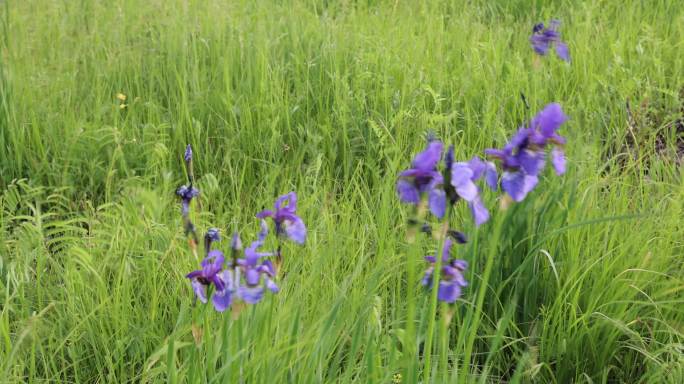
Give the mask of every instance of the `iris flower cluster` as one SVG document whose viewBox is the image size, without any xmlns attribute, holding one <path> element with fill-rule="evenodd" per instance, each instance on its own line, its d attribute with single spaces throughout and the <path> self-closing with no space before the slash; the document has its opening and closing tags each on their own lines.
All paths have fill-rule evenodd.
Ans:
<svg viewBox="0 0 684 384">
<path fill-rule="evenodd" d="M 474 157 L 468 161 L 454 162 L 454 147 L 450 146 L 443 157 L 443 143 L 433 138 L 429 138 L 427 148 L 413 158 L 411 169 L 400 172 L 396 187 L 398 195 L 402 202 L 414 205 L 417 215 L 421 216 L 421 206 L 427 204 L 430 211 L 437 219 L 444 219 L 448 205 L 454 205 L 461 200 L 466 202 L 477 226 L 485 223 L 491 217 L 481 198 L 481 189 L 478 185 L 481 179 L 492 190 L 498 190 L 498 175 L 495 165 L 478 157 Z M 445 228 L 446 237 L 442 254 L 442 262 L 438 295 L 439 300 L 450 303 L 454 302 L 461 296 L 461 289 L 467 285 L 462 273 L 467 267 L 466 261 L 450 259 L 450 250 L 454 240 L 459 243 L 466 243 L 466 237 L 462 232 Z M 427 256 L 426 260 L 431 263 L 421 283 L 427 287 L 431 287 L 435 264 L 438 256 Z M 423 227 L 425 232 L 432 232 L 427 222 Z M 412 219 L 412 223 L 418 223 L 422 217 Z M 441 171 L 437 168 L 443 160 L 443 167 Z"/>
<path fill-rule="evenodd" d="M 468 161 L 454 162 L 454 147 L 450 146 L 446 153 L 442 156 L 444 145 L 440 141 L 430 138 L 426 149 L 415 156 L 409 169 L 399 173 L 396 189 L 400 200 L 414 206 L 416 217 L 409 222 L 414 225 L 419 224 L 424 206 L 438 219 L 444 219 L 447 207 L 463 199 L 469 207 L 476 226 L 484 224 L 490 217 L 489 212 L 482 200 L 482 191 L 478 184 L 482 180 L 492 191 L 497 191 L 499 187 L 516 202 L 522 201 L 538 184 L 539 177 L 546 164 L 546 154 L 550 151 L 551 161 L 557 175 L 565 173 L 566 161 L 563 149 L 566 139 L 557 133 L 568 118 L 558 103 L 551 103 L 518 130 L 503 149 L 485 149 L 486 156 L 500 161 L 502 173 L 500 178 L 495 164 L 475 156 Z M 452 258 L 450 254 L 453 242 L 466 243 L 466 237 L 462 232 L 449 229 L 447 217 L 444 225 L 446 237 L 441 255 L 425 256 L 429 265 L 421 284 L 431 289 L 438 257 L 442 257 L 439 275 L 438 300 L 453 304 L 467 285 L 463 273 L 468 265 L 466 261 Z M 423 225 L 424 232 L 431 232 L 431 227 L 427 223 Z M 444 167 L 440 172 L 439 166 L 443 158 Z"/>
<path fill-rule="evenodd" d="M 539 175 L 546 165 L 547 148 L 551 148 L 551 161 L 556 173 L 560 175 L 565 173 L 566 164 L 565 155 L 563 149 L 566 139 L 558 134 L 558 130 L 568 119 L 559 104 L 551 103 L 546 106 L 527 124 L 519 128 L 517 132 L 502 149 L 486 149 L 485 154 L 499 161 L 503 170 L 501 181 L 501 187 L 514 201 L 520 202 L 538 185 Z"/>
<path fill-rule="evenodd" d="M 277 265 L 282 261 L 282 239 L 289 239 L 298 244 L 304 244 L 306 237 L 306 228 L 304 222 L 296 213 L 297 196 L 293 191 L 277 198 L 273 211 L 263 211 L 256 215 L 260 222 L 260 230 L 255 241 L 243 250 L 241 239 L 236 231 L 232 236 L 230 246 L 230 256 L 228 260 L 222 251 L 214 248 L 214 244 L 221 240 L 219 230 L 211 227 L 204 236 L 204 257 L 200 264 L 200 268 L 185 275 L 190 281 L 196 297 L 201 303 L 207 303 L 210 298 L 214 308 L 222 313 L 238 299 L 248 304 L 255 304 L 263 299 L 265 291 L 278 292 L 279 288 L 275 281 L 278 270 Z M 190 235 L 191 248 L 196 252 L 197 244 L 197 237 L 194 226 L 190 219 L 190 205 L 193 198 L 199 196 L 199 190 L 193 187 L 192 160 L 192 150 L 188 144 L 184 157 L 188 174 L 189 184 L 181 187 L 176 192 L 181 200 L 181 210 L 185 224 L 186 234 Z M 277 252 L 264 252 L 260 249 L 264 247 L 269 233 L 267 218 L 274 220 L 278 242 Z M 276 264 L 269 259 L 276 256 Z"/>
</svg>

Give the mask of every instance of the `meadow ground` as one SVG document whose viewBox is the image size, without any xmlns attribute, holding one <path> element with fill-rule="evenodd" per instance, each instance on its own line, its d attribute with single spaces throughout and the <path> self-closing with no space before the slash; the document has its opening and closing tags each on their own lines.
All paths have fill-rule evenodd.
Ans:
<svg viewBox="0 0 684 384">
<path fill-rule="evenodd" d="M 684 181 L 684 7 L 679 1 L 316 1 L 6 1 L 0 1 L 0 382 L 378 382 L 682 382 L 684 375 Z M 435 243 L 425 238 L 411 247 L 404 238 L 411 209 L 398 201 L 395 190 L 396 175 L 424 145 L 427 131 L 456 146 L 456 159 L 466 159 L 502 144 L 530 115 L 552 101 L 560 103 L 570 118 L 561 131 L 567 138 L 568 172 L 560 178 L 546 171 L 535 191 L 506 211 L 498 210 L 497 193 L 483 192 L 493 219 L 476 229 L 464 208 L 458 208 L 451 224 L 469 233 L 470 241 L 454 251 L 470 264 L 465 276 L 470 283 L 455 306 L 449 327 L 443 327 L 444 307 L 439 306 L 434 327 L 429 292 L 407 282 L 407 271 L 424 269 L 423 255 L 435 252 Z M 185 181 L 182 154 L 187 142 L 193 144 L 200 197 L 192 213 L 198 229 L 219 226 L 225 238 L 236 229 L 250 242 L 259 228 L 254 214 L 284 192 L 298 191 L 300 213 L 309 230 L 305 246 L 286 245 L 281 290 L 234 317 L 193 303 L 193 293 L 185 274 L 198 267 L 184 236 L 176 188 Z M 528 41 L 533 23 L 558 18 L 573 61 L 535 56 Z M 429 328 L 435 337 L 430 349 L 424 347 Z M 406 322 L 410 306 L 416 311 L 412 322 Z"/>
</svg>

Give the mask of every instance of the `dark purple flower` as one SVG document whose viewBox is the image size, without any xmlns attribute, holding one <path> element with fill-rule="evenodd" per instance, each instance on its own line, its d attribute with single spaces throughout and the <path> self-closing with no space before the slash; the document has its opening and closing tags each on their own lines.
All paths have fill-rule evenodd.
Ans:
<svg viewBox="0 0 684 384">
<path fill-rule="evenodd" d="M 191 185 L 189 186 L 183 185 L 177 189 L 176 194 L 181 198 L 182 202 L 182 213 L 186 216 L 189 212 L 189 207 L 191 200 L 195 197 L 199 195 L 199 190 L 195 188 Z"/>
<path fill-rule="evenodd" d="M 444 190 L 440 186 L 443 182 L 443 177 L 437 169 L 437 166 L 441 158 L 443 144 L 437 140 L 430 140 L 426 149 L 415 156 L 412 163 L 412 168 L 401 172 L 396 187 L 401 202 L 417 205 L 426 193 L 428 196 L 428 204 L 432 213 L 439 218 L 443 217 L 446 206 L 446 196 Z"/>
<path fill-rule="evenodd" d="M 207 303 L 207 295 L 206 291 L 207 287 L 213 285 L 215 289 L 213 294 L 212 301 L 215 308 L 219 311 L 223 311 L 226 307 L 230 305 L 231 297 L 234 288 L 234 284 L 228 271 L 222 271 L 224 260 L 223 252 L 216 250 L 211 250 L 208 255 L 201 263 L 202 269 L 194 271 L 185 276 L 191 280 L 193 289 L 198 299 L 203 303 Z"/>
<path fill-rule="evenodd" d="M 273 253 L 258 252 L 258 249 L 263 245 L 268 229 L 263 219 L 262 224 L 258 239 L 251 244 L 244 252 L 244 258 L 238 259 L 237 264 L 244 277 L 244 284 L 239 284 L 238 293 L 242 300 L 250 304 L 258 303 L 263 297 L 264 291 L 264 287 L 275 293 L 280 290 L 273 280 L 275 277 L 275 270 L 269 259 L 259 263 L 260 259 L 266 257 L 273 256 Z"/>
<path fill-rule="evenodd" d="M 533 33 L 530 38 L 531 45 L 536 53 L 543 56 L 547 54 L 552 45 L 555 47 L 556 54 L 564 61 L 570 61 L 570 57 L 568 48 L 566 44 L 560 40 L 560 33 L 558 32 L 558 28 L 561 22 L 557 20 L 552 20 L 548 28 L 545 28 L 543 23 L 534 24 Z"/>
<path fill-rule="evenodd" d="M 565 172 L 565 159 L 562 146 L 567 141 L 556 132 L 567 119 L 559 104 L 551 103 L 536 115 L 527 126 L 521 127 L 503 149 L 485 149 L 486 154 L 501 161 L 503 172 L 501 184 L 503 190 L 516 201 L 522 201 L 526 196 L 538 184 L 538 177 L 546 164 L 546 148 L 550 145 L 555 146 L 551 152 L 551 161 L 558 176 Z"/>
<path fill-rule="evenodd" d="M 192 149 L 190 144 L 188 144 L 184 153 L 184 159 L 186 163 L 188 163 L 193 160 L 192 159 L 193 154 Z"/>
<path fill-rule="evenodd" d="M 277 235 L 285 235 L 296 243 L 301 244 L 305 243 L 307 231 L 304 223 L 300 217 L 296 215 L 297 201 L 297 196 L 294 191 L 278 197 L 274 205 L 274 210 L 265 210 L 258 213 L 256 217 L 260 219 L 271 217 L 274 221 Z"/>
<path fill-rule="evenodd" d="M 442 250 L 442 259 L 441 272 L 439 278 L 439 286 L 437 296 L 439 300 L 448 303 L 453 303 L 461 296 L 462 288 L 467 287 L 467 282 L 464 277 L 463 274 L 468 265 L 465 260 L 450 259 L 450 249 L 453 244 L 451 238 L 447 237 Z M 432 287 L 434 269 L 438 256 L 426 256 L 425 259 L 432 265 L 427 269 L 421 283 L 428 288 Z"/>
<path fill-rule="evenodd" d="M 211 245 L 213 242 L 220 241 L 220 237 L 219 230 L 216 228 L 210 228 L 205 235 L 204 240 L 205 238 L 205 252 L 208 253 L 211 249 Z"/>
</svg>

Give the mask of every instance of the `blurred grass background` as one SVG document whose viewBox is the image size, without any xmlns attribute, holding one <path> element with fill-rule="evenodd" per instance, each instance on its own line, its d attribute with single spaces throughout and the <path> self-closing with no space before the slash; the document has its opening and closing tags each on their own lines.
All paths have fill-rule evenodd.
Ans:
<svg viewBox="0 0 684 384">
<path fill-rule="evenodd" d="M 449 328 L 448 347 L 436 346 L 434 381 L 527 382 L 680 382 L 684 376 L 684 247 L 682 163 L 684 148 L 684 9 L 678 1 L 621 2 L 615 1 L 179 1 L 41 1 L 1 1 L 0 114 L 0 376 L 9 382 L 390 382 L 403 367 L 407 247 L 403 236 L 408 211 L 394 195 L 395 175 L 423 145 L 427 130 L 455 145 L 459 160 L 482 154 L 482 148 L 501 145 L 523 121 L 550 101 L 560 102 L 571 118 L 561 132 L 568 137 L 569 172 L 562 178 L 546 176 L 529 199 L 476 231 L 463 211 L 460 216 L 472 242 L 458 249 L 458 257 L 470 261 L 469 286 Z M 244 312 L 238 320 L 193 308 L 191 288 L 183 275 L 196 267 L 184 241 L 175 188 L 184 181 L 181 156 L 187 142 L 195 148 L 195 168 L 202 192 L 196 221 L 199 227 L 218 226 L 226 234 L 239 229 L 248 242 L 259 227 L 252 215 L 282 193 L 298 191 L 301 212 L 310 232 L 306 248 L 287 248 L 283 292 Z M 536 60 L 527 40 L 534 22 L 562 19 L 561 31 L 573 58 L 569 65 L 552 56 Z M 479 280 L 486 254 L 496 254 L 494 272 L 485 284 Z M 419 295 L 418 344 L 425 333 L 424 295 Z M 484 312 L 474 313 L 475 296 L 486 288 Z M 196 346 L 192 323 L 201 324 L 205 340 Z M 504 226 L 502 238 L 488 242 L 494 223 Z M 469 347 L 470 324 L 476 324 L 476 338 Z M 473 347 L 472 362 L 464 363 L 464 350 Z M 424 240 L 424 253 L 434 252 L 434 243 Z M 495 209 L 495 195 L 489 194 L 486 203 Z"/>
</svg>

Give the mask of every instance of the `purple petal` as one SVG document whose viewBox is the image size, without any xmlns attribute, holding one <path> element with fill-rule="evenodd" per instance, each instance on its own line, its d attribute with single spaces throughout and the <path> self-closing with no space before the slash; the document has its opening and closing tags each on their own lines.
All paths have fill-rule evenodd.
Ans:
<svg viewBox="0 0 684 384">
<path fill-rule="evenodd" d="M 458 269 L 462 271 L 466 270 L 468 268 L 468 264 L 465 260 L 459 259 L 457 259 L 452 262 L 452 264 L 453 266 Z"/>
<path fill-rule="evenodd" d="M 450 252 L 453 242 L 451 238 L 447 237 L 445 240 L 442 251 L 442 261 L 446 263 L 448 260 L 450 256 Z"/>
<path fill-rule="evenodd" d="M 429 256 L 425 256 L 424 259 L 430 263 L 435 263 L 436 261 L 436 260 L 435 256 L 431 255 L 427 255 Z"/>
<path fill-rule="evenodd" d="M 498 191 L 498 175 L 496 167 L 494 163 L 489 161 L 485 163 L 485 180 L 490 189 L 494 191 Z"/>
<path fill-rule="evenodd" d="M 266 278 L 265 280 L 266 288 L 270 290 L 271 292 L 275 293 L 279 292 L 279 288 L 273 280 L 269 278 Z"/>
<path fill-rule="evenodd" d="M 486 166 L 484 162 L 478 157 L 474 156 L 468 163 L 469 168 L 472 170 L 473 174 L 471 178 L 472 180 L 476 180 L 480 179 L 485 171 Z"/>
<path fill-rule="evenodd" d="M 245 271 L 245 280 L 247 284 L 251 286 L 256 285 L 258 284 L 260 279 L 260 275 L 258 271 L 254 268 L 250 268 Z"/>
<path fill-rule="evenodd" d="M 443 148 L 443 144 L 436 140 L 435 140 L 428 143 L 428 147 L 422 152 L 421 152 L 415 156 L 413 162 L 412 161 L 413 168 L 424 170 L 433 170 L 437 165 L 441 157 L 441 153 Z"/>
<path fill-rule="evenodd" d="M 491 157 L 498 158 L 496 159 L 501 159 L 505 157 L 507 155 L 505 151 L 498 149 L 493 148 L 489 148 L 484 150 L 485 155 Z"/>
<path fill-rule="evenodd" d="M 273 217 L 274 215 L 273 211 L 269 210 L 264 210 L 256 214 L 256 218 L 261 219 L 263 219 L 267 217 Z"/>
<path fill-rule="evenodd" d="M 186 278 L 193 279 L 197 277 L 201 276 L 203 271 L 201 270 L 195 270 L 197 271 L 193 271 L 186 275 Z"/>
<path fill-rule="evenodd" d="M 489 213 L 487 209 L 484 205 L 480 197 L 479 196 L 471 202 L 469 204 L 476 226 L 479 226 L 489 220 Z"/>
<path fill-rule="evenodd" d="M 520 165 L 527 174 L 532 175 L 538 175 L 544 167 L 545 163 L 545 156 L 544 152 L 525 149 L 518 154 L 518 158 Z"/>
<path fill-rule="evenodd" d="M 221 312 L 225 311 L 231 305 L 232 301 L 232 292 L 227 287 L 225 290 L 219 291 L 214 292 L 212 299 L 212 303 L 217 312 Z"/>
<path fill-rule="evenodd" d="M 557 175 L 561 175 L 565 173 L 566 169 L 566 160 L 565 155 L 563 149 L 555 146 L 551 153 L 551 158 L 553 166 Z"/>
<path fill-rule="evenodd" d="M 565 43 L 558 41 L 555 46 L 555 50 L 557 55 L 563 60 L 567 62 L 571 61 L 570 60 L 569 50 L 568 47 Z"/>
<path fill-rule="evenodd" d="M 417 204 L 419 203 L 420 199 L 419 193 L 412 183 L 404 179 L 401 179 L 397 181 L 396 189 L 398 194 L 401 201 L 406 203 Z"/>
<path fill-rule="evenodd" d="M 430 210 L 434 216 L 440 219 L 444 216 L 446 208 L 446 194 L 444 190 L 440 187 L 436 187 L 429 190 L 428 202 Z"/>
<path fill-rule="evenodd" d="M 514 201 L 518 202 L 522 201 L 529 192 L 536 186 L 538 179 L 536 176 L 527 175 L 522 171 L 517 171 L 515 172 L 504 172 L 502 179 L 502 188 Z"/>
<path fill-rule="evenodd" d="M 460 297 L 461 293 L 461 287 L 454 282 L 448 281 L 441 281 L 439 285 L 438 300 L 448 303 L 452 303 L 456 301 Z"/>
<path fill-rule="evenodd" d="M 262 299 L 264 291 L 262 286 L 257 286 L 251 287 L 242 285 L 244 286 L 239 286 L 238 293 L 242 300 L 249 304 L 256 304 Z"/>
<path fill-rule="evenodd" d="M 298 217 L 294 215 L 294 220 L 285 220 L 284 224 L 286 233 L 288 237 L 296 243 L 301 244 L 305 243 L 307 231 L 304 222 Z"/>
<path fill-rule="evenodd" d="M 193 279 L 191 283 L 195 294 L 198 299 L 203 303 L 207 303 L 206 291 L 206 287 L 198 281 L 197 280 Z"/>
<path fill-rule="evenodd" d="M 530 42 L 533 48 L 536 53 L 543 56 L 547 54 L 549 49 L 550 43 L 546 36 L 542 34 L 533 34 L 530 38 Z"/>
<path fill-rule="evenodd" d="M 550 103 L 532 119 L 531 124 L 530 123 L 532 129 L 538 129 L 545 137 L 550 138 L 561 125 L 568 120 L 568 118 L 563 111 L 559 103 Z"/>
<path fill-rule="evenodd" d="M 451 184 L 455 187 L 456 191 L 460 197 L 469 202 L 477 196 L 478 192 L 476 185 L 472 182 L 473 172 L 467 163 L 458 162 L 460 163 L 454 163 L 452 167 L 451 178 Z"/>
</svg>

